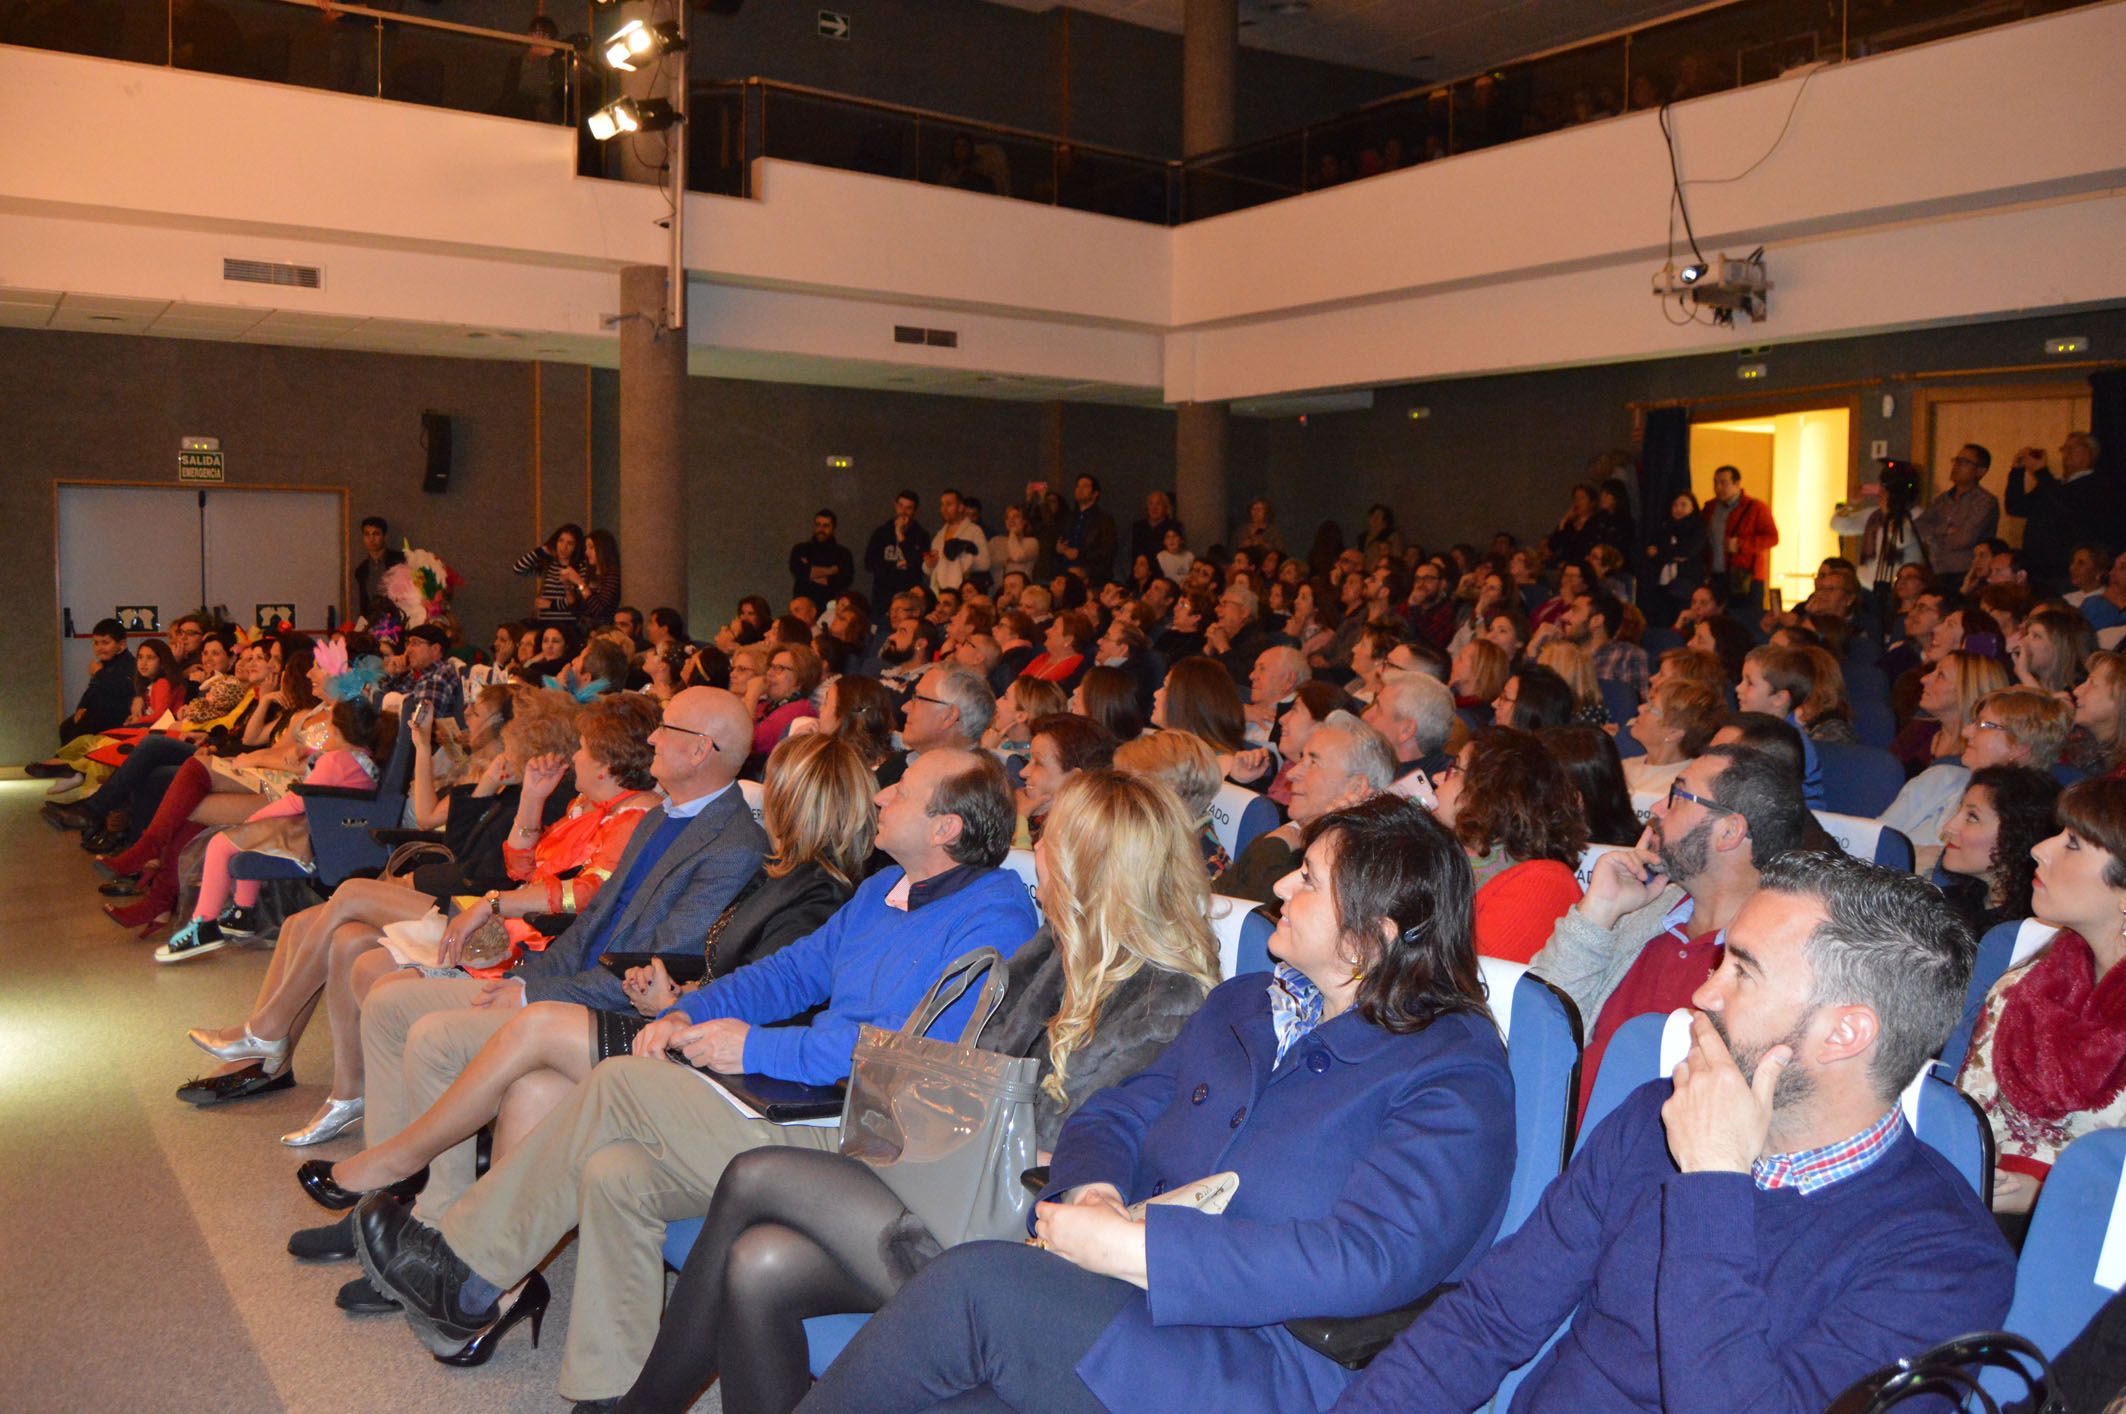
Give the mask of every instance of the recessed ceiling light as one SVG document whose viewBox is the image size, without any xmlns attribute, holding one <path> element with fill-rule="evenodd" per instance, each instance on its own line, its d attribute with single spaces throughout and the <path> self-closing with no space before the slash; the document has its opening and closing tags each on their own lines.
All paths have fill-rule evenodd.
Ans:
<svg viewBox="0 0 2126 1414">
<path fill-rule="evenodd" d="M 1311 9 L 1310 0 L 1272 0 L 1268 7 L 1269 11 L 1274 14 L 1287 16 L 1307 13 Z"/>
<path fill-rule="evenodd" d="M 85 317 L 90 322 L 124 322 L 123 316 L 111 314 L 92 314 Z"/>
</svg>

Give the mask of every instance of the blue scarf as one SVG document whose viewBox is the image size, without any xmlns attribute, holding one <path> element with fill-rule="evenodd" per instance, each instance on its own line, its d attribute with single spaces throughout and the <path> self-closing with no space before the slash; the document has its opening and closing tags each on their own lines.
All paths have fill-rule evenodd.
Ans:
<svg viewBox="0 0 2126 1414">
<path fill-rule="evenodd" d="M 1324 1018 L 1325 998 L 1319 989 L 1302 974 L 1285 963 L 1277 962 L 1269 989 L 1271 1020 L 1278 1044 L 1273 1068 L 1282 1061 L 1293 1045 L 1321 1024 Z"/>
</svg>

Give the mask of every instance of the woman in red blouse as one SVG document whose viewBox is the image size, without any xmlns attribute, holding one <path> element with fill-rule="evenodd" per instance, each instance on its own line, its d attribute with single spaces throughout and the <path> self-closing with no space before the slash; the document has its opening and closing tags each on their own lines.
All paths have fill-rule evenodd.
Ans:
<svg viewBox="0 0 2126 1414">
<path fill-rule="evenodd" d="M 1032 659 L 1022 671 L 1022 676 L 1067 684 L 1085 662 L 1085 655 L 1094 640 L 1090 623 L 1084 615 L 1076 611 L 1066 611 L 1056 615 L 1050 624 L 1044 642 L 1044 652 Z"/>
<path fill-rule="evenodd" d="M 1544 947 L 1557 920 L 1582 897 L 1574 867 L 1589 838 L 1583 810 L 1570 776 L 1533 733 L 1490 727 L 1464 746 L 1456 762 L 1435 780 L 1437 818 L 1455 832 L 1469 856 L 1477 887 L 1474 902 L 1474 942 L 1478 954 L 1525 963 Z"/>
</svg>

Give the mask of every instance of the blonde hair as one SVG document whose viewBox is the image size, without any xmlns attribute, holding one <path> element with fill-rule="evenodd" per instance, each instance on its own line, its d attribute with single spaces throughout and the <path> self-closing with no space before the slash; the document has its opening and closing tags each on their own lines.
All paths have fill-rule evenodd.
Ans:
<svg viewBox="0 0 2126 1414">
<path fill-rule="evenodd" d="M 875 816 L 871 803 L 877 784 L 855 748 L 837 734 L 808 733 L 787 737 L 769 754 L 764 775 L 762 820 L 775 854 L 764 867 L 770 877 L 782 878 L 805 863 L 817 863 L 842 882 L 853 885 L 861 876 L 874 844 Z"/>
<path fill-rule="evenodd" d="M 1576 709 L 1583 709 L 1601 702 L 1599 686 L 1590 656 L 1574 643 L 1557 641 L 1544 646 L 1538 657 L 1539 664 L 1557 673 L 1570 688 Z"/>
<path fill-rule="evenodd" d="M 2101 675 L 2113 689 L 2116 706 L 2109 739 L 2098 738 L 2107 762 L 2115 762 L 2126 747 L 2126 654 L 2105 650 L 2092 654 L 2088 661 L 2088 678 L 2094 679 Z"/>
<path fill-rule="evenodd" d="M 1058 792 L 1044 832 L 1045 867 L 1039 901 L 1065 972 L 1063 1001 L 1047 1025 L 1052 1072 L 1042 1086 L 1056 1101 L 1065 1101 L 1069 1057 L 1093 1036 L 1102 1006 L 1119 985 L 1147 965 L 1192 978 L 1207 993 L 1219 980 L 1218 946 L 1207 916 L 1209 889 L 1195 827 L 1178 795 L 1161 782 L 1105 769 L 1087 769 L 1072 775 Z"/>
<path fill-rule="evenodd" d="M 1116 770 L 1164 784 L 1179 796 L 1185 809 L 1200 823 L 1208 813 L 1223 782 L 1216 752 L 1201 738 L 1190 732 L 1161 728 L 1119 745 L 1112 761 Z"/>
<path fill-rule="evenodd" d="M 544 755 L 572 755 L 580 738 L 575 723 L 582 706 L 569 692 L 550 688 L 527 688 L 518 698 L 511 721 L 502 731 L 502 746 L 511 764 L 520 775 L 531 760 Z"/>
<path fill-rule="evenodd" d="M 1060 684 L 1048 680 L 1021 676 L 1013 681 L 1006 690 L 1013 694 L 1020 715 L 1029 723 L 1037 717 L 1064 713 L 1068 710 L 1068 698 Z"/>
<path fill-rule="evenodd" d="M 771 660 L 771 656 L 766 645 L 758 643 L 741 646 L 733 650 L 729 656 L 733 666 L 744 660 L 752 665 L 751 670 L 757 674 L 764 674 Z"/>
<path fill-rule="evenodd" d="M 1994 720 L 2016 744 L 2027 749 L 2027 766 L 2046 771 L 2057 761 L 2073 724 L 2073 707 L 2055 695 L 2034 688 L 2012 687 L 1985 694 L 1975 705 L 1975 718 Z"/>
<path fill-rule="evenodd" d="M 1511 673 L 1511 658 L 1501 646 L 1479 635 L 1471 638 L 1461 651 L 1471 655 L 1471 672 L 1470 695 L 1477 700 L 1487 703 L 1501 694 Z"/>
<path fill-rule="evenodd" d="M 1961 650 L 1946 654 L 1940 662 L 1952 675 L 1955 685 L 1959 725 L 1973 719 L 1974 710 L 1981 699 L 1989 694 L 2006 688 L 2011 680 L 2007 670 L 1997 659 Z"/>
<path fill-rule="evenodd" d="M 1669 671 L 1671 680 L 1684 680 L 1701 684 L 1719 697 L 1724 697 L 1728 683 L 1725 672 L 1717 655 L 1688 648 L 1675 648 L 1662 653 L 1658 660 L 1658 666 Z"/>
</svg>

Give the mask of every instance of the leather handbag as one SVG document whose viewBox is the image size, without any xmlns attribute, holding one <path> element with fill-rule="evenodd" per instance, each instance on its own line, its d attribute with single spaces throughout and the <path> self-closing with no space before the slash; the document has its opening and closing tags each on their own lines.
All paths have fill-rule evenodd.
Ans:
<svg viewBox="0 0 2126 1414">
<path fill-rule="evenodd" d="M 865 1025 L 854 1050 L 840 1132 L 840 1153 L 867 1164 L 945 1248 L 971 1240 L 1021 1238 L 1033 1197 L 1019 1180 L 1036 1159 L 1034 1101 L 1038 1060 L 981 1050 L 974 1041 L 1003 1000 L 1008 980 L 1000 952 L 982 947 L 950 963 L 921 1003 L 897 1031 Z M 923 1033 L 986 971 L 987 977 L 969 1020 L 956 1042 L 930 1039 Z"/>
</svg>

